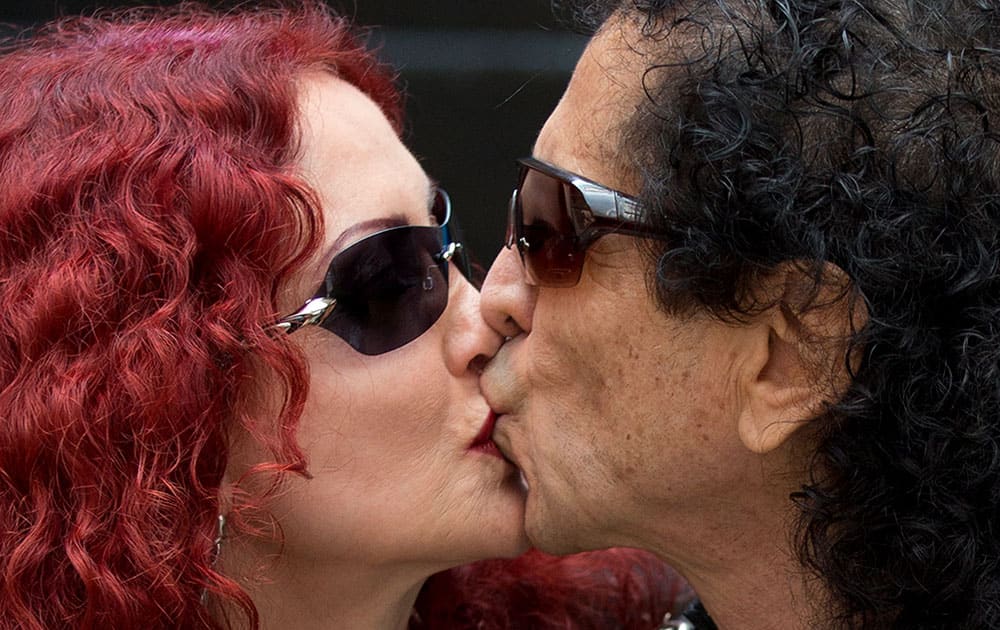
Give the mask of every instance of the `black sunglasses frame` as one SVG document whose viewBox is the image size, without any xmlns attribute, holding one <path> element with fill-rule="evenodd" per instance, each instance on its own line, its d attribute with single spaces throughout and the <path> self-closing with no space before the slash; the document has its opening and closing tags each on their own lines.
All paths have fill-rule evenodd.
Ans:
<svg viewBox="0 0 1000 630">
<path fill-rule="evenodd" d="M 637 199 L 579 175 L 531 157 L 516 160 L 520 167 L 518 185 L 513 191 L 509 207 L 505 248 L 517 247 L 529 283 L 538 286 L 569 287 L 578 284 L 582 272 L 585 250 L 607 233 L 650 238 L 659 237 L 645 217 Z M 558 280 L 546 276 L 537 270 L 531 253 L 544 247 L 544 243 L 531 243 L 526 235 L 529 227 L 525 224 L 521 195 L 526 179 L 533 172 L 555 181 L 565 188 L 562 197 L 566 202 L 558 210 L 568 217 L 574 233 L 559 235 L 572 240 L 571 249 L 577 260 L 566 261 L 572 271 Z M 584 203 L 571 203 L 574 191 Z"/>
<path fill-rule="evenodd" d="M 455 225 L 451 220 L 452 216 L 450 198 L 442 188 L 436 188 L 434 209 L 441 207 L 438 226 L 405 225 L 386 229 L 368 235 L 351 244 L 336 254 L 331 261 L 323 282 L 312 297 L 297 311 L 280 319 L 273 325 L 274 329 L 290 334 L 306 326 L 317 325 L 337 335 L 362 354 L 375 355 L 391 351 L 409 343 L 430 329 L 444 311 L 447 305 L 449 263 L 455 263 L 462 275 L 468 278 L 472 278 L 472 266 L 465 254 L 463 244 L 449 240 Z M 340 332 L 334 328 L 325 325 L 334 314 L 338 305 L 337 295 L 344 296 L 336 281 L 334 270 L 338 269 L 345 256 L 356 255 L 365 248 L 384 241 L 405 242 L 407 246 L 416 247 L 418 239 L 422 240 L 421 247 L 431 258 L 443 277 L 444 287 L 433 286 L 424 290 L 444 291 L 444 299 L 436 302 L 433 314 L 425 317 L 416 328 L 395 336 L 389 335 L 385 343 L 368 342 Z M 425 281 L 433 282 L 433 278 L 427 277 Z"/>
</svg>

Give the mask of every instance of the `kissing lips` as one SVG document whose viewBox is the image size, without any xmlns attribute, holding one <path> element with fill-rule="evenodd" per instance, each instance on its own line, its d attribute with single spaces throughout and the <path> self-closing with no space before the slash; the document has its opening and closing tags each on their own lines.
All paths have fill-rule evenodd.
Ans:
<svg viewBox="0 0 1000 630">
<path fill-rule="evenodd" d="M 500 422 L 499 427 L 495 427 L 492 434 L 492 439 L 501 456 L 516 467 L 517 467 L 517 463 L 510 457 L 509 441 L 503 430 L 503 424 Z M 496 418 L 498 420 L 502 419 L 502 415 Z M 495 425 L 498 424 L 495 420 Z"/>
<path fill-rule="evenodd" d="M 529 485 L 522 470 L 515 460 L 509 455 L 510 451 L 509 442 L 503 430 L 503 426 L 501 426 L 499 431 L 494 431 L 495 446 L 503 459 L 508 462 L 518 470 L 519 483 L 523 491 L 529 491 Z"/>
<path fill-rule="evenodd" d="M 497 418 L 496 414 L 491 410 L 479 432 L 469 446 L 469 450 L 473 450 L 492 455 L 498 458 L 505 459 L 499 450 L 492 437 Z"/>
</svg>

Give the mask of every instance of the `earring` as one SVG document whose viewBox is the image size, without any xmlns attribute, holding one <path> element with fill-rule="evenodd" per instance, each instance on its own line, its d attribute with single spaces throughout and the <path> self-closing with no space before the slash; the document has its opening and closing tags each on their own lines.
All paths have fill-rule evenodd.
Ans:
<svg viewBox="0 0 1000 630">
<path fill-rule="evenodd" d="M 221 551 L 222 543 L 225 536 L 225 530 L 226 520 L 224 514 L 219 514 L 217 517 L 217 535 L 214 541 L 213 556 L 211 566 L 214 567 L 218 561 Z"/>
<path fill-rule="evenodd" d="M 222 543 L 225 537 L 225 530 L 226 520 L 224 514 L 218 514 L 217 519 L 217 534 L 213 542 L 213 546 L 212 557 L 210 567 L 215 568 L 221 554 Z M 200 602 L 203 606 L 207 603 L 208 589 L 204 588 L 201 593 Z"/>
</svg>

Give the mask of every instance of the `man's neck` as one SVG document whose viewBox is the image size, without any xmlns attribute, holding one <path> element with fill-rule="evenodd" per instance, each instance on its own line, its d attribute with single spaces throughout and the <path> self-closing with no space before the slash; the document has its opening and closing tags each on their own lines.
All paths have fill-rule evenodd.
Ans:
<svg viewBox="0 0 1000 630">
<path fill-rule="evenodd" d="M 791 630 L 812 628 L 818 612 L 824 608 L 827 596 L 813 576 L 803 568 L 793 547 L 793 528 L 796 511 L 788 497 L 789 491 L 776 490 L 751 497 L 730 496 L 712 510 L 700 506 L 685 514 L 674 514 L 669 518 L 652 520 L 666 526 L 640 541 L 642 546 L 656 553 L 688 580 L 719 630 Z"/>
<path fill-rule="evenodd" d="M 791 562 L 784 566 L 771 562 L 735 564 L 727 570 L 692 573 L 688 579 L 718 630 L 804 630 L 814 627 L 812 623 L 816 613 L 815 602 L 809 595 L 807 577 L 797 562 Z"/>
</svg>

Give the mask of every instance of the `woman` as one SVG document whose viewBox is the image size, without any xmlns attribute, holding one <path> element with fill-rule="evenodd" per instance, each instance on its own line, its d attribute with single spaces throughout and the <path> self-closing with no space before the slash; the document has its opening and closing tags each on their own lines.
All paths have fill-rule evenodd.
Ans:
<svg viewBox="0 0 1000 630">
<path fill-rule="evenodd" d="M 437 571 L 481 558 L 516 555 L 525 550 L 519 478 L 490 442 L 492 414 L 478 390 L 477 369 L 503 342 L 478 317 L 478 293 L 460 273 L 461 246 L 448 240 L 449 201 L 399 141 L 400 102 L 387 73 L 319 3 L 298 9 L 217 14 L 191 8 L 62 22 L 10 47 L 0 59 L 0 293 L 4 306 L 0 331 L 0 605 L 0 628 L 143 628 L 156 627 L 405 628 L 424 579 Z"/>
</svg>

